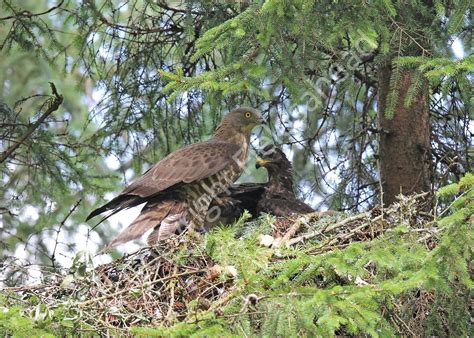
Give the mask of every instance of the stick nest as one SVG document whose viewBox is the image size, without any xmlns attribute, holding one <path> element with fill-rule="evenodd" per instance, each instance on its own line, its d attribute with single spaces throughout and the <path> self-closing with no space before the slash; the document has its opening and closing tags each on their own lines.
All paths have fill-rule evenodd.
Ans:
<svg viewBox="0 0 474 338">
<path fill-rule="evenodd" d="M 233 266 L 221 266 L 208 255 L 202 240 L 185 236 L 168 240 L 157 247 L 148 247 L 109 263 L 94 268 L 85 256 L 77 260 L 67 274 L 50 273 L 43 284 L 7 288 L 15 301 L 27 302 L 34 296 L 36 306 L 27 307 L 26 313 L 34 317 L 51 315 L 54 311 L 62 307 L 71 323 L 80 318 L 81 326 L 76 330 L 86 332 L 108 332 L 112 329 L 116 332 L 129 333 L 128 328 L 135 325 L 152 327 L 171 325 L 180 321 L 188 321 L 195 313 L 212 312 L 218 316 L 222 312 L 221 308 L 232 299 L 240 298 L 245 299 L 245 295 L 239 295 L 237 286 L 240 272 Z M 357 215 L 332 215 L 326 216 L 316 213 L 289 219 L 277 219 L 271 226 L 266 242 L 260 238 L 260 245 L 269 247 L 276 252 L 284 248 L 299 246 L 309 254 L 316 255 L 342 248 L 354 242 L 370 241 L 400 224 L 408 224 L 412 231 L 420 232 L 419 240 L 431 248 L 435 246 L 439 229 L 434 227 L 429 215 L 423 215 L 417 207 L 424 194 L 411 197 L 402 197 L 399 203 L 388 209 L 376 209 Z M 275 257 L 275 252 L 268 261 L 268 265 L 285 258 Z"/>
</svg>

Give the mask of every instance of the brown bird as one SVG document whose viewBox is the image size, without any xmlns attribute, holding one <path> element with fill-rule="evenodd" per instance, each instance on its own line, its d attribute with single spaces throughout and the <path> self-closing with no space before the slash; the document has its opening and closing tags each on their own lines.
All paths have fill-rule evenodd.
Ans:
<svg viewBox="0 0 474 338">
<path fill-rule="evenodd" d="M 173 234 L 178 234 L 187 229 L 201 232 L 211 200 L 224 191 L 240 176 L 243 171 L 248 152 L 251 132 L 254 127 L 265 122 L 260 113 L 255 109 L 247 107 L 241 107 L 232 111 L 223 119 L 210 140 L 186 146 L 166 156 L 127 187 L 116 197 L 103 206 L 95 210 L 88 216 L 87 220 L 107 211 L 112 211 L 99 222 L 122 210 L 146 203 L 142 209 L 140 215 L 109 244 L 108 249 L 141 237 L 146 231 L 153 230 L 148 237 L 148 243 L 152 244 Z"/>
<path fill-rule="evenodd" d="M 313 208 L 297 199 L 294 191 L 293 174 L 292 165 L 280 148 L 275 145 L 268 145 L 259 152 L 256 164 L 257 169 L 264 166 L 268 172 L 268 183 L 246 183 L 230 187 L 227 195 L 224 193 L 218 196 L 211 204 L 210 215 L 209 219 L 214 219 L 213 223 L 206 226 L 209 227 L 217 223 L 226 224 L 230 224 L 236 221 L 241 215 L 246 208 L 254 219 L 262 213 L 268 213 L 277 216 L 288 216 L 294 214 L 302 214 L 314 212 Z M 323 215 L 330 212 L 322 212 Z"/>
<path fill-rule="evenodd" d="M 297 199 L 294 190 L 293 173 L 292 164 L 280 148 L 275 145 L 267 145 L 259 154 L 256 164 L 257 168 L 262 167 L 266 168 L 268 172 L 268 183 L 262 196 L 257 205 L 257 213 L 263 212 L 272 214 L 276 216 L 287 216 L 293 214 L 301 214 L 310 213 L 315 211 L 312 207 Z"/>
</svg>

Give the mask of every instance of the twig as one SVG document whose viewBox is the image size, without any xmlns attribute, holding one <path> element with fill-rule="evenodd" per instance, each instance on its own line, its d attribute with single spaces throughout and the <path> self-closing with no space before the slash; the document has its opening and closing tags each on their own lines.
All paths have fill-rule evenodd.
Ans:
<svg viewBox="0 0 474 338">
<path fill-rule="evenodd" d="M 200 269 L 202 270 L 192 271 L 188 271 L 181 273 L 164 277 L 160 279 L 144 283 L 143 283 L 142 287 L 146 287 L 175 278 L 188 275 L 195 274 L 207 271 L 206 269 Z M 88 305 L 93 304 L 106 299 L 115 297 L 121 295 L 130 291 L 129 289 L 122 289 L 122 290 L 109 294 L 100 297 L 76 304 L 79 307 L 84 307 Z"/>
<path fill-rule="evenodd" d="M 460 198 L 467 194 L 471 191 L 471 189 L 467 189 L 467 190 L 463 192 L 453 201 L 438 215 L 437 216 L 435 219 L 436 220 L 441 217 L 448 211 L 452 208 L 452 207 L 459 199 Z"/>
<path fill-rule="evenodd" d="M 68 213 L 61 222 L 57 230 L 56 231 L 56 236 L 55 243 L 51 257 L 51 260 L 53 268 L 55 268 L 55 256 L 58 244 L 59 235 L 64 225 L 67 220 L 76 209 L 78 207 L 82 200 L 82 198 L 80 198 L 70 210 Z"/>
<path fill-rule="evenodd" d="M 29 18 L 42 15 L 47 14 L 61 7 L 64 2 L 64 0 L 61 0 L 59 4 L 55 6 L 54 6 L 47 10 L 43 12 L 37 13 L 31 13 L 30 11 L 26 10 L 24 10 L 18 13 L 14 13 L 16 14 L 14 15 L 1 18 L 0 17 L 0 21 L 7 20 L 19 17 L 27 17 Z"/>
<path fill-rule="evenodd" d="M 409 331 L 413 338 L 417 336 L 403 320 L 399 317 L 397 313 L 393 313 L 393 315 L 407 330 L 408 331 Z M 399 312 L 400 310 L 399 306 L 396 303 L 395 302 L 394 305 L 397 309 Z"/>
<path fill-rule="evenodd" d="M 51 81 L 50 83 L 54 97 L 50 104 L 48 108 L 38 119 L 35 123 L 31 125 L 24 135 L 5 151 L 4 151 L 0 157 L 0 163 L 4 162 L 23 142 L 31 136 L 31 135 L 40 125 L 46 118 L 59 108 L 63 101 L 63 96 L 58 93 L 54 84 Z"/>
<path fill-rule="evenodd" d="M 297 221 L 293 223 L 289 229 L 282 238 L 277 239 L 273 242 L 272 247 L 276 248 L 287 242 L 303 225 L 307 223 L 308 218 L 307 216 L 305 217 L 299 217 Z"/>
<path fill-rule="evenodd" d="M 424 241 L 429 239 L 434 236 L 439 234 L 441 232 L 447 227 L 444 226 L 437 229 L 430 229 L 426 231 L 430 232 L 426 235 L 422 237 L 417 240 L 418 243 L 424 242 Z"/>
<path fill-rule="evenodd" d="M 179 12 L 177 13 L 188 14 L 199 15 L 202 13 L 194 11 L 193 11 L 189 9 L 181 9 L 174 7 L 168 6 L 170 5 L 166 4 L 166 1 L 159 1 L 155 4 L 158 6 L 166 10 L 169 10 L 173 12 Z"/>
<path fill-rule="evenodd" d="M 363 213 L 355 216 L 349 217 L 343 220 L 332 225 L 330 225 L 323 229 L 317 230 L 307 233 L 295 238 L 288 241 L 287 244 L 289 246 L 293 245 L 308 239 L 313 238 L 326 232 L 328 232 L 341 227 L 347 224 L 356 220 L 364 219 L 368 218 L 369 214 L 367 211 Z M 382 218 L 381 216 L 378 216 L 371 221 L 375 221 Z M 311 215 L 313 214 L 308 214 Z"/>
<path fill-rule="evenodd" d="M 54 288 L 56 286 L 54 285 L 42 284 L 39 284 L 35 285 L 25 285 L 14 287 L 7 287 L 2 289 L 4 290 L 13 292 L 32 291 L 37 290 L 50 288 Z"/>
<path fill-rule="evenodd" d="M 166 315 L 166 319 L 171 325 L 172 321 L 172 317 L 174 313 L 173 309 L 175 301 L 175 281 L 172 281 L 170 287 L 171 288 L 170 295 L 170 300 L 169 307 L 168 311 Z M 175 266 L 173 271 L 173 275 L 175 275 L 177 270 L 177 266 Z"/>
</svg>

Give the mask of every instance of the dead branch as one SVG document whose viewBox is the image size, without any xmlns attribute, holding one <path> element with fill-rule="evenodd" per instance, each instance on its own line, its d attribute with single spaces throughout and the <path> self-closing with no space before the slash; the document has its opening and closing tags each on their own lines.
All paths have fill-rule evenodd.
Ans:
<svg viewBox="0 0 474 338">
<path fill-rule="evenodd" d="M 49 103 L 48 108 L 38 119 L 36 122 L 29 127 L 25 134 L 6 150 L 1 154 L 0 159 L 0 163 L 3 163 L 8 157 L 12 155 L 15 150 L 23 144 L 43 122 L 46 118 L 59 108 L 63 101 L 63 96 L 58 93 L 54 84 L 51 81 L 50 83 L 54 97 L 52 99 Z"/>
</svg>

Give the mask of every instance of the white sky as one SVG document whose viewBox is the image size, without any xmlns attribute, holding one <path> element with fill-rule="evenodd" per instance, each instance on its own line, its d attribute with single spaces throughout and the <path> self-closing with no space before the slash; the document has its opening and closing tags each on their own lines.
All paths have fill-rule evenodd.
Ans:
<svg viewBox="0 0 474 338">
<path fill-rule="evenodd" d="M 456 58 L 461 59 L 464 57 L 464 49 L 461 40 L 458 38 L 456 38 L 453 43 L 451 47 L 456 57 Z"/>
</svg>

